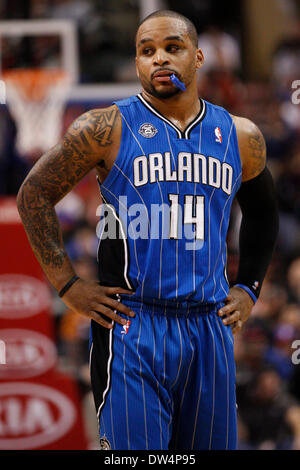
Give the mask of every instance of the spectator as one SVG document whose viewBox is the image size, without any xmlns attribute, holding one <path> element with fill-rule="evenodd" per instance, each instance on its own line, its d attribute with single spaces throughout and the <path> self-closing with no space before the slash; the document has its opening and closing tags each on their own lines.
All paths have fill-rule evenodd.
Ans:
<svg viewBox="0 0 300 470">
<path fill-rule="evenodd" d="M 300 257 L 298 257 L 293 260 L 289 266 L 287 275 L 288 285 L 290 300 L 297 303 L 299 306 L 300 302 Z"/>
<path fill-rule="evenodd" d="M 214 25 L 210 25 L 205 32 L 200 35 L 198 39 L 199 46 L 203 51 L 205 62 L 202 69 L 203 73 L 206 73 L 212 70 L 223 70 L 238 71 L 241 65 L 240 52 L 240 47 L 238 41 L 231 35 L 220 29 Z"/>
<path fill-rule="evenodd" d="M 267 369 L 260 372 L 255 378 L 252 385 L 247 389 L 247 401 L 243 406 L 239 406 L 239 418 L 247 430 L 248 444 L 254 449 L 265 450 L 296 449 L 300 449 L 300 408 L 293 398 L 284 390 L 283 383 L 278 373 L 271 369 Z"/>
</svg>

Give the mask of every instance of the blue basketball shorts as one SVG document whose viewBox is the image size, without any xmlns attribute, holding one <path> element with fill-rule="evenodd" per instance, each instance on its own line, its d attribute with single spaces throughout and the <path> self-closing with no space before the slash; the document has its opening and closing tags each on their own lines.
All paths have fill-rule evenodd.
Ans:
<svg viewBox="0 0 300 470">
<path fill-rule="evenodd" d="M 109 330 L 92 321 L 90 343 L 90 367 L 92 386 L 99 424 L 100 438 L 100 447 L 104 449 L 123 450 L 168 450 L 237 449 L 237 428 L 235 382 L 235 369 L 232 331 L 230 326 L 224 326 L 216 311 L 224 304 L 213 304 L 196 307 L 176 307 L 168 302 L 160 303 L 154 300 L 149 302 L 134 300 L 122 299 L 123 303 L 129 305 L 136 314 L 125 327 L 114 322 L 113 330 Z"/>
</svg>

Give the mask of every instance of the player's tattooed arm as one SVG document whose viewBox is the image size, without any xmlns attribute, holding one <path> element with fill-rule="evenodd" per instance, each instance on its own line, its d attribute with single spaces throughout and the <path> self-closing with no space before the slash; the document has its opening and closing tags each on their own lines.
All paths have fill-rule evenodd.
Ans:
<svg viewBox="0 0 300 470">
<path fill-rule="evenodd" d="M 108 171 L 112 165 L 119 146 L 120 136 L 120 117 L 118 107 L 114 106 L 103 110 L 99 109 L 87 112 L 74 121 L 60 142 L 41 157 L 29 173 L 19 191 L 17 198 L 18 209 L 28 237 L 33 250 L 49 279 L 56 288 L 60 289 L 72 276 L 74 272 L 69 259 L 64 249 L 61 230 L 54 207 L 85 175 L 98 165 L 102 166 Z"/>
<path fill-rule="evenodd" d="M 242 166 L 242 181 L 247 181 L 253 178 L 262 172 L 266 165 L 266 146 L 264 137 L 258 127 L 251 121 L 245 118 L 235 117 L 233 115 L 234 122 L 236 127 L 239 147 Z"/>
</svg>

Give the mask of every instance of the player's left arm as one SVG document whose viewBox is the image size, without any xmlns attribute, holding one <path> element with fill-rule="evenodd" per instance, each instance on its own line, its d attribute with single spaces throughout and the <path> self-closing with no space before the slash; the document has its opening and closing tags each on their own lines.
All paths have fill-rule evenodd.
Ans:
<svg viewBox="0 0 300 470">
<path fill-rule="evenodd" d="M 274 186 L 272 176 L 266 165 L 266 146 L 264 138 L 258 127 L 250 120 L 233 116 L 236 128 L 242 167 L 242 184 L 236 196 L 242 212 L 242 218 L 239 237 L 239 265 L 236 283 L 231 289 L 223 307 L 219 310 L 219 315 L 224 317 L 223 324 L 231 325 L 234 333 L 240 330 L 243 324 L 249 317 L 252 309 L 259 295 L 264 278 L 272 256 L 276 241 L 278 230 L 278 213 Z"/>
</svg>

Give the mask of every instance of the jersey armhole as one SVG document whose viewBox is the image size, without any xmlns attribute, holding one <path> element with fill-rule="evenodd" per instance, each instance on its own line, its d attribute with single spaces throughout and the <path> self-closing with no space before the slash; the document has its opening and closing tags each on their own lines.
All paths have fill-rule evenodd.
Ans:
<svg viewBox="0 0 300 470">
<path fill-rule="evenodd" d="M 234 152 L 236 156 L 237 163 L 239 167 L 240 181 L 239 185 L 236 190 L 236 192 L 237 192 L 241 184 L 242 178 L 242 164 L 239 147 L 238 141 L 237 134 L 236 126 L 234 120 L 231 115 L 229 115 L 232 122 L 233 141 L 234 143 Z"/>
<path fill-rule="evenodd" d="M 125 140 L 124 136 L 125 132 L 125 129 L 123 117 L 122 113 L 118 105 L 117 105 L 115 101 L 114 103 L 117 107 L 120 114 L 121 122 L 121 136 L 120 140 L 119 147 L 117 154 L 111 169 L 106 177 L 103 181 L 104 182 L 100 182 L 99 178 L 97 178 L 98 181 L 101 189 L 102 185 L 103 187 L 107 187 L 111 186 L 111 185 L 118 174 L 117 166 L 121 166 L 119 165 L 121 158 L 121 154 L 123 154 L 124 150 L 122 149 L 122 145 Z"/>
</svg>

